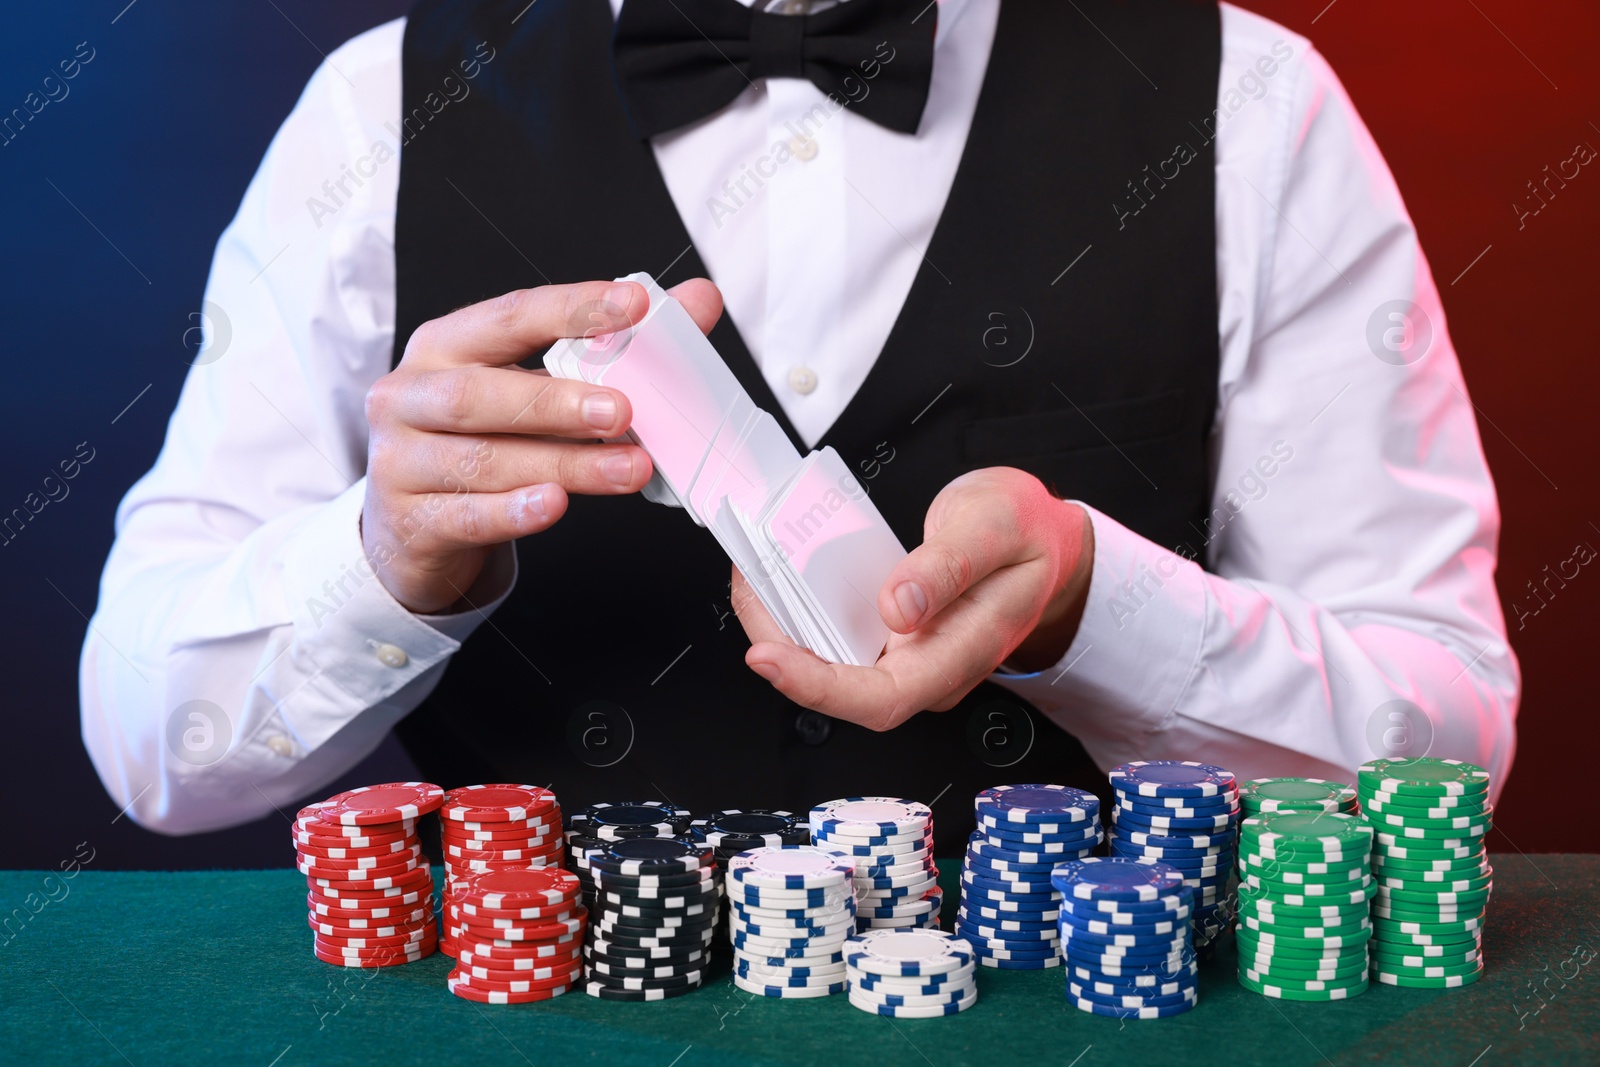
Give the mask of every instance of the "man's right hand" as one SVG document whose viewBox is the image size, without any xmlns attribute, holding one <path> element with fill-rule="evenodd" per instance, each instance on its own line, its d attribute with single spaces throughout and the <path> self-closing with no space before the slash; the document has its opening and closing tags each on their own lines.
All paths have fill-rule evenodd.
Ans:
<svg viewBox="0 0 1600 1067">
<path fill-rule="evenodd" d="M 389 593 L 412 613 L 431 614 L 452 611 L 476 580 L 491 547 L 546 529 L 565 513 L 569 493 L 611 495 L 638 492 L 653 474 L 649 457 L 636 445 L 599 443 L 623 435 L 632 420 L 629 401 L 621 392 L 515 366 L 560 339 L 611 332 L 639 322 L 648 308 L 648 293 L 636 283 L 591 282 L 514 291 L 429 321 L 413 332 L 399 367 L 376 382 L 366 397 L 369 437 L 366 492 L 361 527 L 364 550 Z M 721 295 L 710 281 L 696 278 L 670 290 L 706 333 L 721 315 Z"/>
</svg>

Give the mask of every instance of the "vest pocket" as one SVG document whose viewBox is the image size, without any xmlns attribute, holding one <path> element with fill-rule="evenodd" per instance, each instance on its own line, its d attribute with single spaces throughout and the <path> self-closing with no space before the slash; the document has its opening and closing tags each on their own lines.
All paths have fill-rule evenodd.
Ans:
<svg viewBox="0 0 1600 1067">
<path fill-rule="evenodd" d="M 963 430 L 963 452 L 965 460 L 974 467 L 1017 465 L 1016 460 L 1094 448 L 1124 447 L 1134 443 L 1166 437 L 1179 431 L 1184 390 L 1175 389 L 1144 397 L 1088 404 L 1079 399 L 1077 408 L 1063 400 L 1060 407 L 1045 411 L 975 420 Z M 1060 397 L 1054 390 L 1048 390 L 1053 397 Z"/>
</svg>

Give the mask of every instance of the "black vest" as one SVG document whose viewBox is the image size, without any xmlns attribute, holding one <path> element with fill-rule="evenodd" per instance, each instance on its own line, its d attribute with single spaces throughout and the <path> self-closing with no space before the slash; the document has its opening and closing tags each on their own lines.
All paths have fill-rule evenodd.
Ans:
<svg viewBox="0 0 1600 1067">
<path fill-rule="evenodd" d="M 1209 508 L 1208 448 L 1218 373 L 1213 154 L 1207 137 L 1217 91 L 1221 32 L 1214 2 L 1005 0 L 979 104 L 950 196 L 899 318 L 863 386 L 824 438 L 862 477 L 879 509 L 908 548 L 921 543 L 925 510 L 940 488 L 965 470 L 998 465 L 1021 467 L 1166 547 L 1192 541 Z M 873 794 L 935 800 L 940 853 L 953 853 L 971 829 L 970 795 L 999 782 L 1057 782 L 1104 790 L 1104 779 L 1072 737 L 998 687 L 984 683 L 949 713 L 925 713 L 883 735 L 802 711 L 742 664 L 748 642 L 728 605 L 729 564 L 711 536 L 681 511 L 633 498 L 578 497 L 553 530 L 519 541 L 520 584 L 453 659 L 437 689 L 398 729 L 426 778 L 444 783 L 520 781 L 553 786 L 570 809 L 604 799 L 664 798 L 694 811 L 775 806 L 798 811 L 832 797 Z M 397 359 L 419 323 L 509 289 L 651 271 L 664 286 L 705 273 L 645 142 L 631 136 L 611 74 L 608 0 L 426 0 L 412 13 L 403 42 L 403 100 L 407 120 L 396 225 Z M 801 444 L 727 315 L 710 338 L 753 398 Z M 486 56 L 465 100 L 438 105 L 463 60 Z"/>
</svg>

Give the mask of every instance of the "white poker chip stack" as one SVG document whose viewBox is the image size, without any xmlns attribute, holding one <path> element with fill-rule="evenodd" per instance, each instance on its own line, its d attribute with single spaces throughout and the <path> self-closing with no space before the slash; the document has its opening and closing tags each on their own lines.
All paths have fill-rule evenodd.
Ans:
<svg viewBox="0 0 1600 1067">
<path fill-rule="evenodd" d="M 849 797 L 821 804 L 811 810 L 809 819 L 813 844 L 848 855 L 855 866 L 854 884 L 858 929 L 937 929 L 943 899 L 933 854 L 933 829 L 931 808 L 916 801 L 887 797 Z"/>
<path fill-rule="evenodd" d="M 957 1014 L 976 1003 L 976 959 L 968 942 L 942 931 L 921 929 L 905 930 L 880 929 L 864 932 L 847 942 L 844 955 L 849 977 L 849 1000 L 852 1005 L 869 1013 L 892 1018 L 928 1018 Z"/>
<path fill-rule="evenodd" d="M 842 853 L 807 844 L 753 848 L 728 858 L 726 891 L 729 908 L 728 929 L 734 957 L 733 983 L 742 990 L 767 997 L 793 999 L 822 997 L 846 991 L 846 969 L 842 952 L 845 943 L 855 932 L 854 862 Z"/>
</svg>

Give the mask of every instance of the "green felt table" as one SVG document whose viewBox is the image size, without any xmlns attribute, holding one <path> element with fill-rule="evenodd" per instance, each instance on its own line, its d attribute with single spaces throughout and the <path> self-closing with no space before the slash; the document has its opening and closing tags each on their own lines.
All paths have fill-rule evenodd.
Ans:
<svg viewBox="0 0 1600 1067">
<path fill-rule="evenodd" d="M 1312 1004 L 1268 1000 L 1236 985 L 1231 938 L 1202 967 L 1199 1005 L 1170 1020 L 1124 1021 L 1087 1015 L 1065 1004 L 1063 971 L 1003 972 L 979 968 L 979 1003 L 955 1017 L 915 1021 L 878 1018 L 853 1008 L 843 996 L 801 1001 L 768 1000 L 736 990 L 723 967 L 705 989 L 653 1005 L 603 1002 L 579 993 L 536 1005 L 483 1006 L 456 999 L 444 987 L 452 961 L 442 955 L 376 972 L 333 968 L 312 956 L 304 906 L 305 882 L 293 870 L 179 873 L 82 871 L 66 883 L 46 882 L 45 872 L 0 872 L 0 901 L 9 914 L 0 965 L 0 1063 L 223 1064 L 590 1064 L 692 1067 L 704 1064 L 804 1064 L 941 1067 L 1006 1062 L 1093 1065 L 1408 1063 L 1473 1065 L 1600 1063 L 1600 856 L 1495 856 L 1495 890 L 1485 936 L 1486 974 L 1477 984 L 1448 992 L 1376 986 L 1347 1002 Z"/>
</svg>

